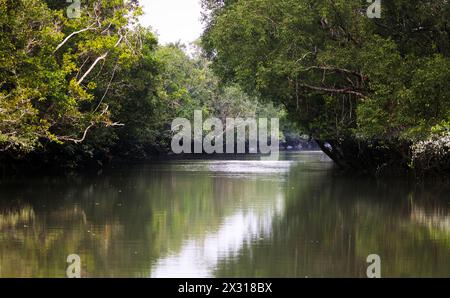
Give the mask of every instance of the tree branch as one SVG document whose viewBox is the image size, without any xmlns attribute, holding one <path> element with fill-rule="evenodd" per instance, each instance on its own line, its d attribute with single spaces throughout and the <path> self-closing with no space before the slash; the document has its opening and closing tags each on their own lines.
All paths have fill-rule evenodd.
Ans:
<svg viewBox="0 0 450 298">
<path fill-rule="evenodd" d="M 361 93 L 347 88 L 348 89 L 338 89 L 322 87 L 313 86 L 306 84 L 301 84 L 298 86 L 305 88 L 311 89 L 312 90 L 324 92 L 328 93 L 343 94 L 350 94 L 355 95 L 361 98 L 366 99 L 368 97 Z"/>
<path fill-rule="evenodd" d="M 95 109 L 94 112 L 95 113 L 99 108 L 109 91 L 113 80 L 117 69 L 117 64 L 116 64 L 113 70 L 113 72 L 108 84 L 108 85 L 105 92 L 102 97 L 99 103 Z"/>
<path fill-rule="evenodd" d="M 77 144 L 81 143 L 85 140 L 90 129 L 96 125 L 94 124 L 96 123 L 92 122 L 91 123 L 85 130 L 81 139 L 76 139 L 68 137 L 58 137 L 58 140 L 63 141 L 68 141 L 73 142 Z"/>
<path fill-rule="evenodd" d="M 56 48 L 53 53 L 55 53 L 66 43 L 74 36 L 78 34 L 82 33 L 89 30 L 93 30 L 96 29 L 92 26 L 94 25 L 90 25 L 89 27 L 82 29 L 78 31 L 76 31 L 67 36 Z"/>
<path fill-rule="evenodd" d="M 96 59 L 89 69 L 86 72 L 77 83 L 77 85 L 80 85 L 89 74 L 95 67 L 99 61 L 106 59 L 107 55 L 108 57 L 108 52 L 106 52 L 106 53 Z"/>
<path fill-rule="evenodd" d="M 356 71 L 335 67 L 325 66 L 312 66 L 307 68 L 306 67 L 305 71 L 313 70 L 314 69 L 326 71 L 333 71 L 342 73 L 347 74 L 349 74 L 357 76 L 363 80 L 363 81 L 368 79 L 368 77 L 363 74 Z"/>
</svg>

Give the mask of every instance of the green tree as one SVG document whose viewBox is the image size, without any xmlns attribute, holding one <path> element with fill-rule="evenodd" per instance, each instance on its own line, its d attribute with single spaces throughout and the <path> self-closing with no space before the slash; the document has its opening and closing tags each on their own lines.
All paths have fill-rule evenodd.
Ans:
<svg viewBox="0 0 450 298">
<path fill-rule="evenodd" d="M 135 33 L 132 29 L 141 11 L 136 1 L 82 1 L 80 18 L 69 19 L 65 14 L 65 10 L 52 1 L 33 0 L 21 1 L 1 0 L 0 5 L 0 24 L 2 28 L 0 38 L 0 73 L 1 77 L 0 96 L 0 147 L 2 151 L 7 151 L 28 153 L 52 142 L 62 143 L 66 142 L 81 143 L 93 127 L 102 126 L 112 127 L 118 124 L 110 120 L 109 106 L 95 95 L 98 90 L 105 89 L 109 82 L 109 77 L 106 81 L 104 74 L 110 72 L 112 68 L 128 66 L 137 56 L 138 46 L 130 42 L 131 36 Z"/>
<path fill-rule="evenodd" d="M 406 171 L 411 161 L 411 145 L 430 136 L 436 125 L 448 127 L 450 118 L 449 89 L 450 76 L 448 71 L 450 50 L 448 25 L 450 13 L 447 1 L 416 1 L 396 0 L 383 3 L 382 19 L 369 19 L 365 13 L 368 4 L 364 1 L 292 0 L 274 1 L 268 0 L 226 1 L 204 0 L 206 28 L 203 38 L 203 45 L 216 71 L 225 82 L 237 82 L 249 93 L 256 92 L 262 99 L 268 99 L 286 106 L 291 118 L 303 128 L 304 132 L 315 138 L 324 151 L 342 167 L 362 170 L 379 171 L 393 164 Z"/>
</svg>

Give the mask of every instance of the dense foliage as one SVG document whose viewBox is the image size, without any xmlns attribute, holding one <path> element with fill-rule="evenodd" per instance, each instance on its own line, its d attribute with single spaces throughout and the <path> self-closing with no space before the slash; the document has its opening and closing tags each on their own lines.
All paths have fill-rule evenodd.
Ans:
<svg viewBox="0 0 450 298">
<path fill-rule="evenodd" d="M 79 18 L 69 19 L 66 15 L 67 4 L 60 1 L 47 1 L 33 0 L 19 1 L 1 0 L 0 5 L 0 24 L 1 28 L 0 45 L 0 68 L 1 80 L 0 93 L 2 97 L 0 103 L 0 149 L 15 156 L 45 149 L 50 144 L 74 143 L 79 144 L 85 141 L 91 130 L 95 128 L 114 127 L 122 124 L 114 122 L 110 105 L 111 87 L 117 73 L 129 71 L 143 56 L 136 53 L 142 51 L 144 38 L 151 38 L 135 26 L 141 10 L 135 1 L 85 1 Z M 144 47 L 153 47 L 157 44 L 154 38 Z"/>
<path fill-rule="evenodd" d="M 448 138 L 450 121 L 450 23 L 450 6 L 447 0 L 404 0 L 382 1 L 382 18 L 374 19 L 366 17 L 367 1 L 327 0 L 245 0 L 204 0 L 206 28 L 203 38 L 203 43 L 216 71 L 224 81 L 239 83 L 248 93 L 253 91 L 264 98 L 285 105 L 292 119 L 300 125 L 306 133 L 314 137 L 325 152 L 343 167 L 379 172 L 394 165 L 403 171 L 409 168 L 450 171 L 449 146 L 440 147 L 437 153 L 432 150 L 427 151 L 427 166 L 423 167 L 423 161 L 414 159 L 421 155 L 413 154 L 413 144 L 432 138 L 437 139 Z"/>
<path fill-rule="evenodd" d="M 395 166 L 403 171 L 410 169 L 448 172 L 450 167 L 448 140 L 450 132 L 450 102 L 449 95 L 450 71 L 449 6 L 447 0 L 410 1 L 398 0 L 382 3 L 382 18 L 372 20 L 366 16 L 367 1 L 321 0 L 258 0 L 236 1 L 203 0 L 206 28 L 201 42 L 188 49 L 182 44 L 159 45 L 156 37 L 149 29 L 139 26 L 138 18 L 143 13 L 137 0 L 83 0 L 79 12 L 68 11 L 68 2 L 53 0 L 0 0 L 0 160 L 3 164 L 18 160 L 47 162 L 59 165 L 76 166 L 87 161 L 101 164 L 114 158 L 142 159 L 167 150 L 170 143 L 172 120 L 178 117 L 192 118 L 194 110 L 202 110 L 205 116 L 230 117 L 288 117 L 291 122 L 282 121 L 284 131 L 292 131 L 297 126 L 317 141 L 322 150 L 343 167 L 378 172 Z"/>
<path fill-rule="evenodd" d="M 0 0 L 0 159 L 5 163 L 12 160 L 44 161 L 58 165 L 76 166 L 87 161 L 101 164 L 115 157 L 130 159 L 141 159 L 168 149 L 171 135 L 171 121 L 177 117 L 192 118 L 194 109 L 204 110 L 205 115 L 253 116 L 257 113 L 279 113 L 272 105 L 259 105 L 256 98 L 247 96 L 235 85 L 223 86 L 209 68 L 210 62 L 202 56 L 197 46 L 190 56 L 186 48 L 179 44 L 159 46 L 155 35 L 148 29 L 141 27 L 138 22 L 141 11 L 138 1 L 116 0 L 112 1 L 98 0 L 82 1 L 79 14 L 70 19 L 67 2 L 51 0 Z"/>
</svg>

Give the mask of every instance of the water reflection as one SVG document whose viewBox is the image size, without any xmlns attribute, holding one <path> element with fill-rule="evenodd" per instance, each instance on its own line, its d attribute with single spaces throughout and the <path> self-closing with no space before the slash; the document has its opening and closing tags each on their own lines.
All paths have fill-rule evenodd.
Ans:
<svg viewBox="0 0 450 298">
<path fill-rule="evenodd" d="M 284 204 L 282 194 L 277 194 L 274 198 L 274 202 L 268 202 L 249 209 L 245 211 L 241 210 L 230 216 L 226 216 L 218 230 L 205 235 L 200 239 L 195 239 L 187 240 L 179 252 L 159 260 L 153 270 L 152 277 L 180 277 L 187 278 L 214 277 L 213 272 L 221 260 L 228 259 L 235 259 L 239 257 L 240 252 L 244 247 L 252 245 L 263 239 L 269 238 L 272 232 L 273 219 L 283 213 L 284 209 Z"/>
<path fill-rule="evenodd" d="M 285 156 L 282 161 L 177 161 L 108 170 L 101 174 L 67 178 L 57 177 L 42 177 L 0 181 L 0 277 L 65 277 L 66 256 L 75 252 L 81 256 L 84 276 L 91 277 L 294 277 L 364 276 L 366 269 L 365 258 L 374 252 L 381 256 L 383 276 L 450 276 L 450 238 L 448 184 L 416 185 L 410 181 L 394 180 L 385 181 L 337 176 L 332 169 L 332 165 L 321 153 L 304 153 Z"/>
</svg>

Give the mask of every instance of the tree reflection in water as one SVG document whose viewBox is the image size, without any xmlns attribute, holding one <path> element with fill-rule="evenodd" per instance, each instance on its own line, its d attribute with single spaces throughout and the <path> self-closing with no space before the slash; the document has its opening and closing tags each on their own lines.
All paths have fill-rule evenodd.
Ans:
<svg viewBox="0 0 450 298">
<path fill-rule="evenodd" d="M 450 276 L 450 242 L 448 185 L 437 184 L 419 185 L 398 179 L 386 181 L 338 176 L 324 156 L 318 153 L 304 153 L 288 156 L 287 161 L 275 162 L 235 161 L 178 161 L 108 170 L 100 175 L 85 175 L 81 177 L 42 177 L 6 180 L 0 183 L 0 277 L 65 277 L 66 256 L 75 252 L 81 256 L 83 276 L 94 277 L 204 276 L 251 277 L 305 277 L 354 276 L 365 277 L 367 255 L 374 253 L 381 255 L 383 276 Z"/>
</svg>

